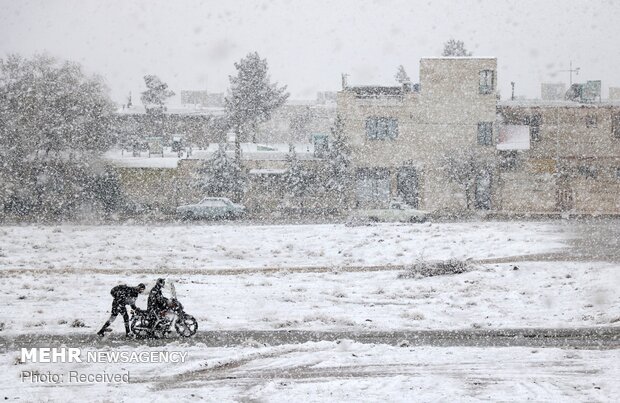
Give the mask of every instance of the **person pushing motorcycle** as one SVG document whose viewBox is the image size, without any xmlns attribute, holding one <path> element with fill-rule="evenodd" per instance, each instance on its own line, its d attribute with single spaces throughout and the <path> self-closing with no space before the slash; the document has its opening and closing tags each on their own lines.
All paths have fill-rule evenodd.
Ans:
<svg viewBox="0 0 620 403">
<path fill-rule="evenodd" d="M 126 285 L 119 285 L 112 288 L 110 292 L 113 297 L 111 315 L 97 334 L 100 336 L 104 336 L 105 332 L 112 331 L 108 328 L 115 320 L 119 313 L 123 315 L 124 323 L 125 325 L 126 337 L 130 336 L 129 316 L 126 308 L 126 304 L 136 311 L 141 311 L 135 304 L 138 295 L 146 290 L 146 284 L 141 283 L 136 287 L 130 287 Z"/>
</svg>

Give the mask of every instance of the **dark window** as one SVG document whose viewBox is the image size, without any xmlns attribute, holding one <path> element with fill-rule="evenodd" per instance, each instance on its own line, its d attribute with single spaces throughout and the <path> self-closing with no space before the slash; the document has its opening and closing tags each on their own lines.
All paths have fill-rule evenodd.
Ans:
<svg viewBox="0 0 620 403">
<path fill-rule="evenodd" d="M 597 117 L 596 115 L 590 114 L 591 115 L 587 115 L 585 119 L 585 123 L 587 128 L 595 128 L 598 126 L 598 122 Z"/>
<path fill-rule="evenodd" d="M 615 171 L 616 177 L 616 178 L 620 180 L 620 167 L 617 167 Z"/>
<path fill-rule="evenodd" d="M 612 135 L 617 138 L 620 138 L 620 114 L 615 114 L 617 115 L 612 115 Z"/>
<path fill-rule="evenodd" d="M 578 173 L 582 176 L 583 176 L 587 179 L 595 179 L 597 176 L 597 169 L 591 166 L 583 165 L 578 167 Z"/>
<path fill-rule="evenodd" d="M 482 70 L 479 74 L 479 94 L 489 94 L 493 92 L 494 84 L 494 70 Z"/>
<path fill-rule="evenodd" d="M 478 131 L 477 140 L 479 145 L 493 145 L 493 122 L 479 122 L 478 125 Z"/>
<path fill-rule="evenodd" d="M 375 140 L 391 139 L 395 139 L 398 135 L 398 120 L 394 118 L 380 117 L 371 117 L 366 120 L 366 132 L 368 139 Z"/>
<path fill-rule="evenodd" d="M 541 139 L 540 131 L 540 127 L 542 123 L 542 116 L 539 114 L 533 114 L 525 118 L 526 123 L 530 128 L 530 141 L 540 141 Z"/>
<path fill-rule="evenodd" d="M 499 167 L 502 169 L 507 171 L 516 169 L 518 165 L 518 156 L 517 151 L 513 150 L 508 151 L 499 151 Z"/>
</svg>

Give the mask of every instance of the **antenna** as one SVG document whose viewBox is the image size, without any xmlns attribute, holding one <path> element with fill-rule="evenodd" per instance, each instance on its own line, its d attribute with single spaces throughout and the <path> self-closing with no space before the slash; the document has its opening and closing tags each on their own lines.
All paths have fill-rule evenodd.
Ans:
<svg viewBox="0 0 620 403">
<path fill-rule="evenodd" d="M 346 90 L 348 86 L 347 79 L 349 75 L 350 74 L 343 73 L 341 74 L 342 84 L 342 89 L 345 90 Z"/>
<path fill-rule="evenodd" d="M 576 67 L 574 70 L 572 67 L 572 59 L 569 64 L 569 70 L 560 70 L 560 72 L 569 72 L 570 74 L 570 84 L 572 87 L 572 73 L 575 72 L 575 75 L 578 75 L 580 70 L 580 67 Z"/>
</svg>

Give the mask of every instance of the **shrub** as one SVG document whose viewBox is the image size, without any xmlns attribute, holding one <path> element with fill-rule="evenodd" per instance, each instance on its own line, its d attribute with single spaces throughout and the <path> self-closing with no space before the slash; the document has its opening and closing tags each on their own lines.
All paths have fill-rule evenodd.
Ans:
<svg viewBox="0 0 620 403">
<path fill-rule="evenodd" d="M 470 262 L 453 259 L 449 259 L 451 260 L 434 262 L 430 261 L 418 261 L 414 264 L 406 269 L 397 276 L 400 279 L 419 278 L 443 275 L 451 275 L 464 273 L 473 269 Z"/>
</svg>

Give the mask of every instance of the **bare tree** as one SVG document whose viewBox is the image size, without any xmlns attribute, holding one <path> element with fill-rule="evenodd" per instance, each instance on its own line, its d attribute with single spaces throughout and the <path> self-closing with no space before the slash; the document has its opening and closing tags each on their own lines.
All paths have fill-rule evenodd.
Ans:
<svg viewBox="0 0 620 403">
<path fill-rule="evenodd" d="M 472 56 L 472 53 L 467 51 L 463 41 L 453 39 L 449 39 L 444 45 L 444 49 L 442 55 L 442 56 L 447 57 L 465 57 Z"/>
<path fill-rule="evenodd" d="M 403 65 L 399 65 L 397 72 L 395 76 L 396 81 L 402 84 L 411 82 L 410 78 L 406 72 Z"/>
<path fill-rule="evenodd" d="M 465 194 L 467 210 L 470 210 L 472 206 L 480 203 L 485 204 L 491 201 L 480 200 L 477 204 L 476 192 L 480 191 L 480 186 L 484 181 L 489 180 L 491 173 L 494 171 L 496 163 L 493 157 L 485 155 L 475 150 L 469 149 L 464 149 L 445 154 L 442 159 L 443 168 L 448 178 L 459 185 L 460 185 Z M 478 205 L 475 207 L 486 208 L 486 206 Z"/>
</svg>

